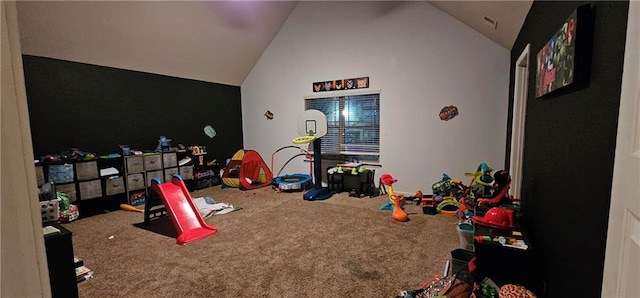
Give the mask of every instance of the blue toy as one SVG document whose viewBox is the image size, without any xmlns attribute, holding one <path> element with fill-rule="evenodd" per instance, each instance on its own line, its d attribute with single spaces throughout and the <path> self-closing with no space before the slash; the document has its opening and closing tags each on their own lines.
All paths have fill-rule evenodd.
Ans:
<svg viewBox="0 0 640 298">
<path fill-rule="evenodd" d="M 157 148 L 156 147 L 156 152 L 171 152 L 171 148 L 170 143 L 171 139 L 167 139 L 166 136 L 160 136 Z"/>
</svg>

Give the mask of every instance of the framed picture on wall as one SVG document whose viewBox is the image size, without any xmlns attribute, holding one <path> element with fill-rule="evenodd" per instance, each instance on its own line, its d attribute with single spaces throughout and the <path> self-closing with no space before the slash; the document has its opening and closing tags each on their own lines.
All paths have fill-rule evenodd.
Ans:
<svg viewBox="0 0 640 298">
<path fill-rule="evenodd" d="M 575 9 L 548 41 L 544 45 L 536 55 L 536 98 L 543 97 L 560 89 L 568 90 L 570 86 L 578 86 L 588 83 L 592 43 L 593 17 L 591 5 L 584 5 Z"/>
</svg>

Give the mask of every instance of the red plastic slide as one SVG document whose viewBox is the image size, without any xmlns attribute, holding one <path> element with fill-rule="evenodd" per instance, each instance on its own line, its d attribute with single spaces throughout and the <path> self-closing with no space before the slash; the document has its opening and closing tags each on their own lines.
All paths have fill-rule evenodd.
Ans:
<svg viewBox="0 0 640 298">
<path fill-rule="evenodd" d="M 160 196 L 173 223 L 177 233 L 177 244 L 181 245 L 205 238 L 216 233 L 217 229 L 213 226 L 206 223 L 200 214 L 195 204 L 182 179 L 179 175 L 175 175 L 170 182 L 159 184 L 159 179 L 155 178 L 152 181 L 152 189 Z"/>
</svg>

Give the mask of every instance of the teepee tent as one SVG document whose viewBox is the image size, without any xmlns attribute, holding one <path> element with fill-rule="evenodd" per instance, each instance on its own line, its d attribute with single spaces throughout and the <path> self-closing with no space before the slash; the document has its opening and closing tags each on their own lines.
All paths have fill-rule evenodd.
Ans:
<svg viewBox="0 0 640 298">
<path fill-rule="evenodd" d="M 271 185 L 273 176 L 271 171 L 262 158 L 255 150 L 245 150 L 241 149 L 235 153 L 225 168 L 222 177 L 223 187 L 232 187 L 246 190 L 259 188 Z"/>
</svg>

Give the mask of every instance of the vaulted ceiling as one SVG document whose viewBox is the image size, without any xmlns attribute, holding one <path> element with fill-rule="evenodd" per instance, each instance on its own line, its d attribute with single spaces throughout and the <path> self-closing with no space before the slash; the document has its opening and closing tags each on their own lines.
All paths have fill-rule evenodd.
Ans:
<svg viewBox="0 0 640 298">
<path fill-rule="evenodd" d="M 239 87 L 299 1 L 17 1 L 22 51 L 26 54 L 169 75 L 238 86 Z M 449 14 L 503 47 L 510 50 L 525 19 L 532 2 L 528 1 L 428 1 L 434 6 Z M 402 5 L 402 1 L 376 1 L 374 5 L 390 10 Z"/>
</svg>

